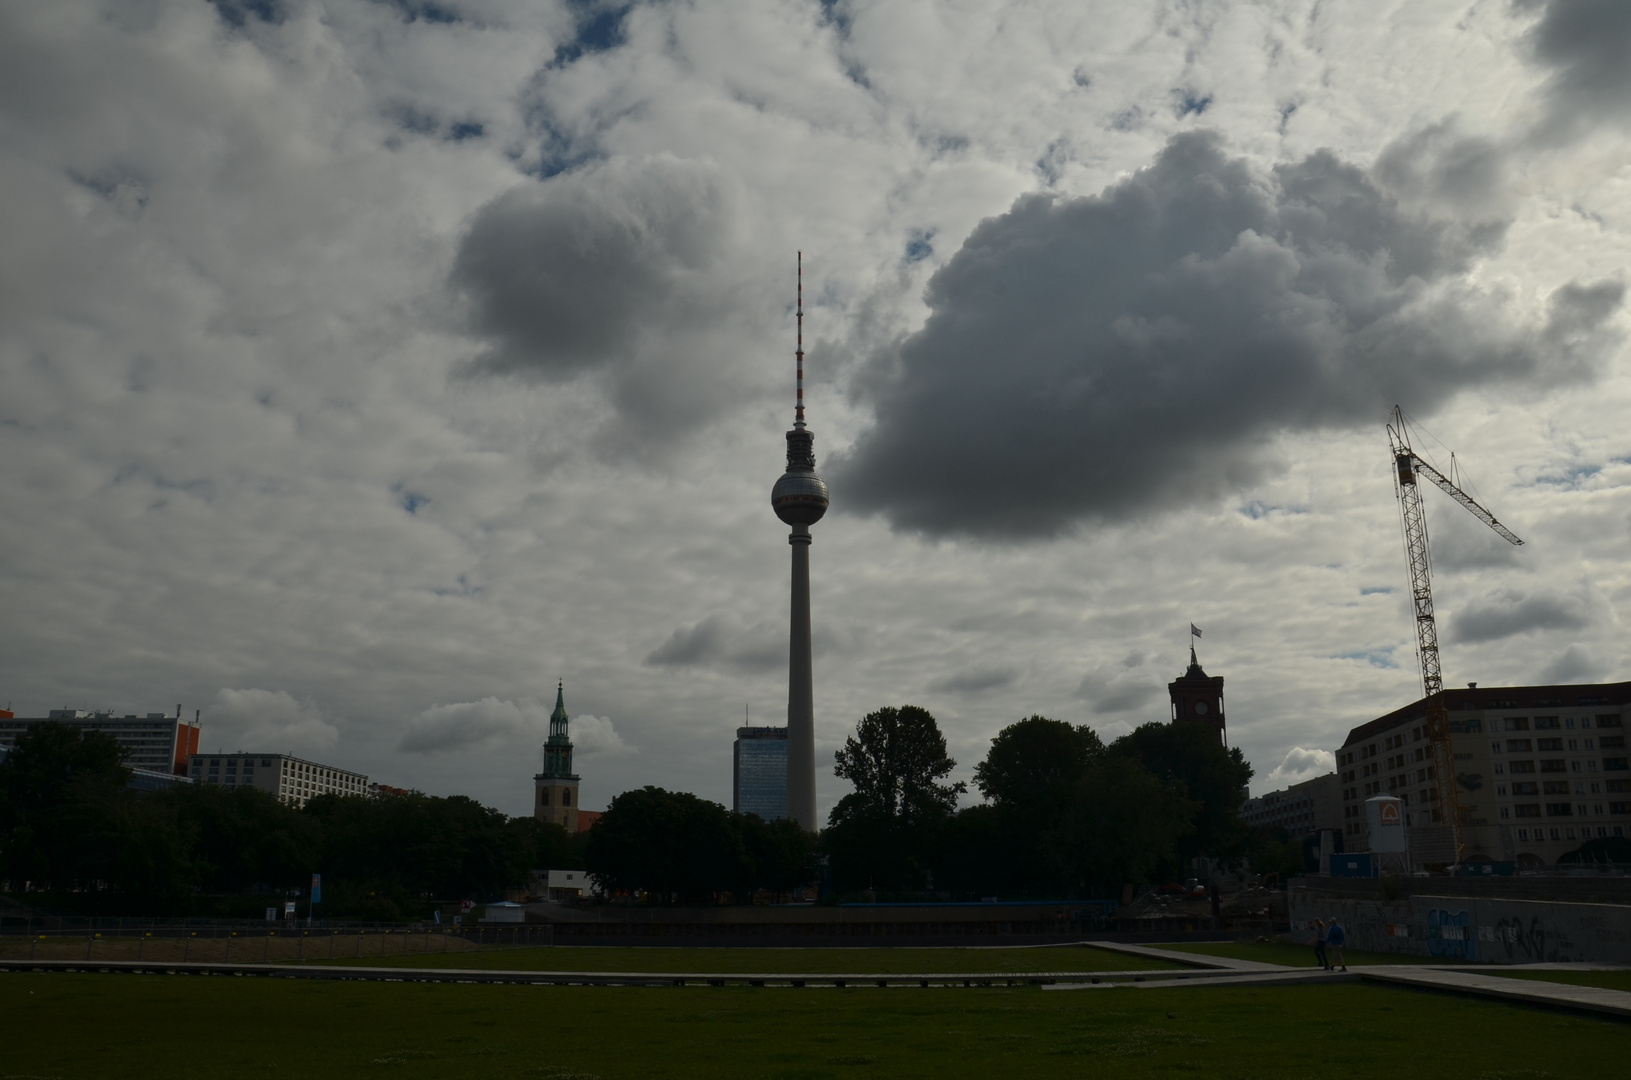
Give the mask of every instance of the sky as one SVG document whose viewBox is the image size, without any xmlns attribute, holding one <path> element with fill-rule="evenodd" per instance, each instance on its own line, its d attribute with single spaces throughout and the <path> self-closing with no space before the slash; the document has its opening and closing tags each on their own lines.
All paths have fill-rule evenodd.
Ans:
<svg viewBox="0 0 1631 1080">
<path fill-rule="evenodd" d="M 868 710 L 911 703 L 933 711 L 966 780 L 999 729 L 1033 713 L 1091 726 L 1107 739 L 1169 715 L 1164 686 L 1187 666 L 1191 622 L 1206 672 L 1225 677 L 1229 737 L 1255 766 L 1254 794 L 1326 772 L 1348 729 L 1419 697 L 1412 613 L 1384 422 L 1396 404 L 1414 419 L 1418 446 L 1527 542 L 1512 548 L 1435 489 L 1426 490 L 1445 680 L 1493 685 L 1631 679 L 1631 370 L 1625 290 L 1631 247 L 1631 6 L 1617 0 L 996 2 L 469 0 L 0 0 L 0 699 L 24 717 L 56 708 L 202 712 L 204 749 L 294 752 L 396 784 L 527 813 L 557 681 L 564 681 L 585 808 L 647 783 L 730 803 L 734 727 L 785 722 L 789 548 L 768 503 L 792 417 L 795 259 L 802 250 L 809 419 L 833 502 L 811 548 L 819 806 L 823 815 L 846 791 L 831 756 Z"/>
</svg>

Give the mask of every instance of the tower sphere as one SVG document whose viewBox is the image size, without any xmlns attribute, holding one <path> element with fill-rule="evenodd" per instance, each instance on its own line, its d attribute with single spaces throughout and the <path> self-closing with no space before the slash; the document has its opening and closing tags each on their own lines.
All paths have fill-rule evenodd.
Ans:
<svg viewBox="0 0 1631 1080">
<path fill-rule="evenodd" d="M 787 471 L 774 485 L 771 497 L 771 503 L 774 511 L 781 521 L 791 526 L 815 524 L 824 516 L 829 504 L 828 486 L 812 471 Z"/>
</svg>

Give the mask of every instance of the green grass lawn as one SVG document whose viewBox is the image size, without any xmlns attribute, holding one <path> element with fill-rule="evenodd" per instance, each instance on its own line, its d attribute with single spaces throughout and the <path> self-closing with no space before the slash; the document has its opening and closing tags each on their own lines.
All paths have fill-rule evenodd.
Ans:
<svg viewBox="0 0 1631 1080">
<path fill-rule="evenodd" d="M 847 1080 L 945 1080 L 964 1077 L 1168 1077 L 1192 1074 L 1214 1080 L 1274 1080 L 1315 1076 L 1422 1077 L 1434 1080 L 1535 1080 L 1617 1075 L 1631 1049 L 1631 1026 L 1492 1002 L 1365 985 L 1048 992 L 1038 989 L 916 989 L 580 988 L 387 983 L 192 976 L 16 973 L 0 975 L 0 1014 L 6 1021 L 0 1077 L 73 1080 L 195 1077 L 418 1078 L 441 1080 Z"/>
<path fill-rule="evenodd" d="M 1295 945 L 1284 942 L 1239 942 L 1235 943 L 1185 943 L 1157 945 L 1153 947 L 1171 951 L 1223 957 L 1296 967 L 1314 967 L 1315 961 L 1312 946 Z M 1344 949 L 1344 959 L 1348 965 L 1401 964 L 1424 964 L 1445 962 L 1432 958 Z"/>
<path fill-rule="evenodd" d="M 1073 971 L 1117 971 L 1175 969 L 1184 966 L 1083 946 L 1036 948 L 686 948 L 562 946 L 495 949 L 446 955 L 364 958 L 360 963 L 374 966 L 455 967 L 487 970 L 813 974 L 1047 973 Z M 337 959 L 332 963 L 357 964 L 355 959 Z"/>
<path fill-rule="evenodd" d="M 1480 973 L 1512 978 L 1561 983 L 1584 986 L 1592 986 L 1631 992 L 1631 971 L 1512 971 L 1493 966 L 1479 969 Z"/>
</svg>

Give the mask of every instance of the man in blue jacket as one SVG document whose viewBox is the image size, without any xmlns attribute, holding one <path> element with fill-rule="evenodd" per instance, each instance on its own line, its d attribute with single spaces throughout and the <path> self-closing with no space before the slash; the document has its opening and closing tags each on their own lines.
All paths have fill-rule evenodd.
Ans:
<svg viewBox="0 0 1631 1080">
<path fill-rule="evenodd" d="M 1346 969 L 1343 953 L 1343 947 L 1345 943 L 1345 932 L 1340 922 L 1333 918 L 1326 934 L 1326 941 L 1331 951 L 1333 963 L 1340 966 L 1339 970 L 1345 973 Z"/>
</svg>

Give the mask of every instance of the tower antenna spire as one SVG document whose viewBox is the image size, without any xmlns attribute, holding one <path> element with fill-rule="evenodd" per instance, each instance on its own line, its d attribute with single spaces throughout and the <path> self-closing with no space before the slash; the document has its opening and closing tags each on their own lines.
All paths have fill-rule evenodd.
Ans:
<svg viewBox="0 0 1631 1080">
<path fill-rule="evenodd" d="M 803 430 L 806 426 L 804 407 L 804 351 L 802 345 L 802 250 L 797 255 L 797 302 L 796 306 L 797 328 L 796 369 L 796 388 L 797 392 L 795 418 L 795 429 Z"/>
</svg>

